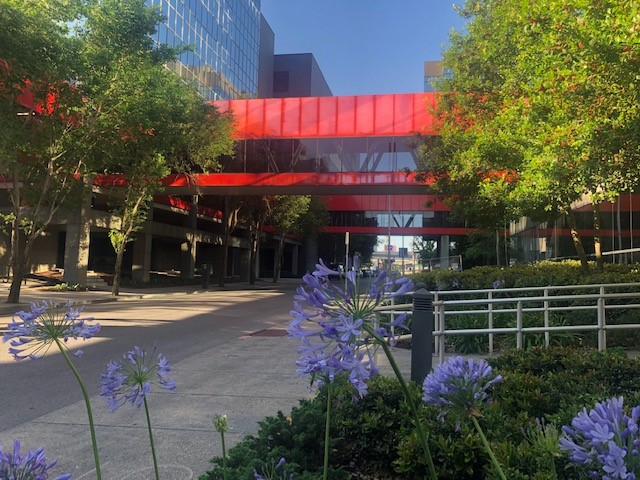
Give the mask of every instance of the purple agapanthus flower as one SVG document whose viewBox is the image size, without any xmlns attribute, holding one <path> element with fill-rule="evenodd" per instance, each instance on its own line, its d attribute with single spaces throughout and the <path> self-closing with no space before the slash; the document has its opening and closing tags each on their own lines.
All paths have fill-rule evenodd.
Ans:
<svg viewBox="0 0 640 480">
<path fill-rule="evenodd" d="M 13 451 L 4 451 L 0 445 L 0 479 L 5 480 L 49 480 L 48 470 L 56 465 L 56 461 L 47 462 L 44 451 L 42 448 L 33 451 L 29 451 L 26 455 L 20 453 L 21 446 L 19 440 L 14 440 Z M 63 474 L 53 480 L 66 480 L 70 478 L 72 474 Z"/>
<path fill-rule="evenodd" d="M 80 338 L 88 339 L 96 335 L 100 329 L 100 324 L 88 324 L 94 318 L 80 318 L 82 308 L 74 308 L 68 300 L 64 306 L 51 302 L 44 301 L 39 304 L 32 302 L 30 311 L 18 311 L 12 322 L 8 324 L 8 332 L 3 335 L 3 343 L 9 342 L 10 346 L 9 351 L 13 356 L 15 360 L 22 360 L 28 358 L 34 359 L 43 356 L 53 344 L 59 343 L 63 345 L 71 338 L 76 339 Z M 83 353 L 79 349 L 74 355 L 79 356 Z"/>
<path fill-rule="evenodd" d="M 288 330 L 289 334 L 300 341 L 300 358 L 297 363 L 301 375 L 311 374 L 312 382 L 319 377 L 332 381 L 337 373 L 345 372 L 360 395 L 366 394 L 368 378 L 377 372 L 374 360 L 375 336 L 387 337 L 390 327 L 405 327 L 404 322 L 406 315 L 397 316 L 391 323 L 379 318 L 375 310 L 384 300 L 410 292 L 414 286 L 408 278 L 393 280 L 382 270 L 374 280 L 364 280 L 353 270 L 346 273 L 346 282 L 331 283 L 328 276 L 337 273 L 331 270 L 320 260 L 315 271 L 304 276 L 304 284 L 298 288 L 291 314 L 293 318 Z"/>
<path fill-rule="evenodd" d="M 484 403 L 490 401 L 487 391 L 492 385 L 502 380 L 501 375 L 494 375 L 491 368 L 485 360 L 474 361 L 470 358 L 466 360 L 458 355 L 437 366 L 425 379 L 423 385 L 423 401 L 428 404 L 434 405 L 440 408 L 443 414 L 451 410 L 470 413 L 475 415 L 479 413 L 478 408 Z"/>
<path fill-rule="evenodd" d="M 294 473 L 288 474 L 286 470 L 279 472 L 281 468 L 287 462 L 283 456 L 276 464 L 272 459 L 271 463 L 261 468 L 261 472 L 259 474 L 254 468 L 253 475 L 255 480 L 294 480 Z"/>
<path fill-rule="evenodd" d="M 136 346 L 124 356 L 120 362 L 112 361 L 107 365 L 107 372 L 100 377 L 101 387 L 101 396 L 106 397 L 107 403 L 112 412 L 116 410 L 128 402 L 140 408 L 143 404 L 151 385 L 156 385 L 164 389 L 171 391 L 175 390 L 176 384 L 167 377 L 171 367 L 166 358 L 158 353 L 156 362 L 155 348 L 152 354 L 147 354 L 145 350 Z"/>
<path fill-rule="evenodd" d="M 640 406 L 633 408 L 630 416 L 626 414 L 623 408 L 623 397 L 615 397 L 596 404 L 595 408 L 587 412 L 586 408 L 572 420 L 571 426 L 562 426 L 563 435 L 560 439 L 560 448 L 568 453 L 569 459 L 573 462 L 584 466 L 588 471 L 590 478 L 635 480 L 640 471 L 640 457 L 637 452 L 640 446 L 639 423 L 640 416 Z"/>
</svg>

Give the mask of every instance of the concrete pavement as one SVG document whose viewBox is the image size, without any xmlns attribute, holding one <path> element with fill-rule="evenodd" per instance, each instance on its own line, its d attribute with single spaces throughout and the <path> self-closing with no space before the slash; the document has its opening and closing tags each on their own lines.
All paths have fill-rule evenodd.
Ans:
<svg viewBox="0 0 640 480">
<path fill-rule="evenodd" d="M 260 420 L 281 410 L 286 414 L 300 399 L 313 395 L 307 390 L 308 380 L 295 374 L 296 346 L 285 334 L 294 288 L 300 282 L 287 280 L 275 286 L 269 282 L 259 282 L 255 294 L 243 295 L 241 291 L 248 285 L 233 284 L 224 291 L 204 292 L 195 286 L 141 291 L 123 291 L 122 300 L 132 300 L 128 307 L 144 310 L 146 304 L 175 295 L 175 308 L 184 309 L 184 295 L 189 294 L 190 303 L 203 304 L 205 300 L 222 305 L 227 297 L 233 297 L 233 304 L 242 303 L 236 314 L 239 318 L 237 327 L 229 327 L 220 333 L 224 341 L 202 338 L 203 343 L 196 353 L 187 355 L 173 364 L 172 378 L 178 382 L 178 389 L 173 393 L 154 391 L 149 400 L 159 461 L 162 465 L 161 477 L 165 480 L 194 480 L 207 469 L 209 457 L 221 454 L 220 439 L 212 424 L 212 417 L 217 414 L 226 414 L 233 429 L 226 437 L 231 446 L 248 434 L 256 434 Z M 74 479 L 93 479 L 92 459 L 84 404 L 79 393 L 76 401 L 5 429 L 0 424 L 0 444 L 5 448 L 16 438 L 20 438 L 26 448 L 45 447 L 48 456 L 60 460 L 55 473 L 71 472 Z M 127 405 L 114 413 L 109 413 L 101 396 L 91 395 L 105 480 L 145 480 L 154 478 L 143 411 Z M 67 297 L 76 302 L 104 302 L 112 300 L 108 292 L 41 292 L 36 289 L 25 289 L 22 298 L 24 302 L 45 299 L 64 301 Z M 278 314 L 268 318 L 266 330 L 248 331 L 241 326 L 241 317 L 256 318 L 268 315 L 263 306 L 267 298 L 272 302 L 276 301 Z M 405 373 L 409 370 L 409 351 L 396 350 L 398 360 Z M 110 305 L 94 305 L 95 310 L 109 311 Z M 65 388 L 78 388 L 73 383 L 65 381 Z M 92 308 L 89 304 L 85 309 L 87 315 L 93 315 Z M 8 321 L 9 315 L 0 317 L 0 323 Z M 20 372 L 27 371 L 33 365 L 24 365 Z M 124 304 L 113 304 L 114 311 Z M 383 372 L 389 372 L 388 366 L 382 365 Z M 11 388 L 7 381 L 1 388 Z"/>
</svg>

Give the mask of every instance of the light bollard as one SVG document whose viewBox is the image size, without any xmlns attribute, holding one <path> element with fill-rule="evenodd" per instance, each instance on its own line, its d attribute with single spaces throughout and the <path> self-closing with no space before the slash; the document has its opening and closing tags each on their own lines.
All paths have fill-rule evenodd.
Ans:
<svg viewBox="0 0 640 480">
<path fill-rule="evenodd" d="M 414 292 L 413 301 L 412 336 L 411 347 L 411 380 L 420 386 L 432 368 L 434 316 L 433 311 L 433 298 L 431 294 L 425 287 L 424 283 L 418 283 Z"/>
</svg>

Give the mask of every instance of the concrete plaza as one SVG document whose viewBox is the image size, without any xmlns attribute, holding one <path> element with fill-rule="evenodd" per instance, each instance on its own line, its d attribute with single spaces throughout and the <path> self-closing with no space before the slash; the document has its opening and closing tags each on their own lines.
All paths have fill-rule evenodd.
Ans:
<svg viewBox="0 0 640 480">
<path fill-rule="evenodd" d="M 233 429 L 227 437 L 231 446 L 248 434 L 256 434 L 260 420 L 281 410 L 286 414 L 301 398 L 310 397 L 307 378 L 299 378 L 295 373 L 296 345 L 285 335 L 296 281 L 284 281 L 275 286 L 267 282 L 251 287 L 245 284 L 207 291 L 192 287 L 123 292 L 122 299 L 114 303 L 107 292 L 40 292 L 27 288 L 22 299 L 28 301 L 54 297 L 60 301 L 67 298 L 80 302 L 95 302 L 84 307 L 86 314 L 93 316 L 103 327 L 99 336 L 81 344 L 85 355 L 76 361 L 91 394 L 104 480 L 145 480 L 153 477 L 144 412 L 128 404 L 113 414 L 109 412 L 102 397 L 98 395 L 98 375 L 104 372 L 107 360 L 118 358 L 135 344 L 141 343 L 151 348 L 155 342 L 174 367 L 171 376 L 179 385 L 174 393 L 154 390 L 149 399 L 157 451 L 163 480 L 186 480 L 196 478 L 207 470 L 210 457 L 221 454 L 220 439 L 211 422 L 215 414 L 226 414 Z M 25 448 L 45 447 L 48 457 L 59 459 L 55 473 L 70 472 L 74 479 L 95 479 L 84 403 L 78 386 L 58 353 L 53 352 L 36 361 L 13 362 L 6 352 L 6 343 L 0 351 L 0 381 L 2 385 L 0 419 L 0 445 L 7 449 L 15 437 L 21 439 Z M 409 369 L 409 351 L 397 350 L 399 361 L 405 371 Z M 0 317 L 0 332 L 11 317 L 9 313 Z M 19 310 L 14 306 L 2 305 L 3 312 Z"/>
</svg>

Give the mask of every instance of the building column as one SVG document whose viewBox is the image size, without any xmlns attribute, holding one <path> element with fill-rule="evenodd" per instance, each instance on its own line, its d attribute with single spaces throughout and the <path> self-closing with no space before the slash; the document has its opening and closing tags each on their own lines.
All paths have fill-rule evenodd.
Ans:
<svg viewBox="0 0 640 480">
<path fill-rule="evenodd" d="M 195 268 L 197 245 L 196 239 L 198 199 L 197 194 L 192 197 L 191 209 L 188 218 L 188 226 L 190 232 L 187 236 L 187 240 L 181 246 L 182 257 L 181 262 L 181 277 L 191 279 L 195 278 Z"/>
<path fill-rule="evenodd" d="M 139 282 L 148 283 L 150 279 L 151 256 L 152 250 L 152 239 L 151 226 L 152 222 L 151 218 L 152 214 L 152 209 L 142 230 L 137 233 L 133 245 L 132 280 Z"/>
<path fill-rule="evenodd" d="M 318 238 L 315 234 L 305 238 L 304 246 L 305 248 L 305 272 L 313 272 L 315 269 L 315 265 L 319 262 L 318 253 Z"/>
<path fill-rule="evenodd" d="M 449 248 L 450 244 L 449 235 L 441 235 L 439 240 L 440 254 L 440 265 L 441 269 L 449 269 L 449 256 L 450 255 Z"/>
<path fill-rule="evenodd" d="M 234 249 L 234 255 L 240 255 L 240 277 L 241 281 L 249 281 L 249 277 L 250 259 L 251 257 L 249 248 L 243 248 L 241 249 Z M 235 258 L 233 264 L 235 267 Z"/>
<path fill-rule="evenodd" d="M 80 207 L 72 214 L 68 218 L 66 232 L 63 281 L 71 286 L 76 284 L 85 286 L 87 281 L 87 275 L 89 254 L 90 236 L 91 196 L 91 190 L 89 189 L 85 199 L 84 198 Z"/>
<path fill-rule="evenodd" d="M 299 256 L 299 246 L 297 245 L 293 245 L 292 258 L 292 275 L 297 276 L 299 275 L 298 268 L 299 260 L 298 262 Z"/>
</svg>

